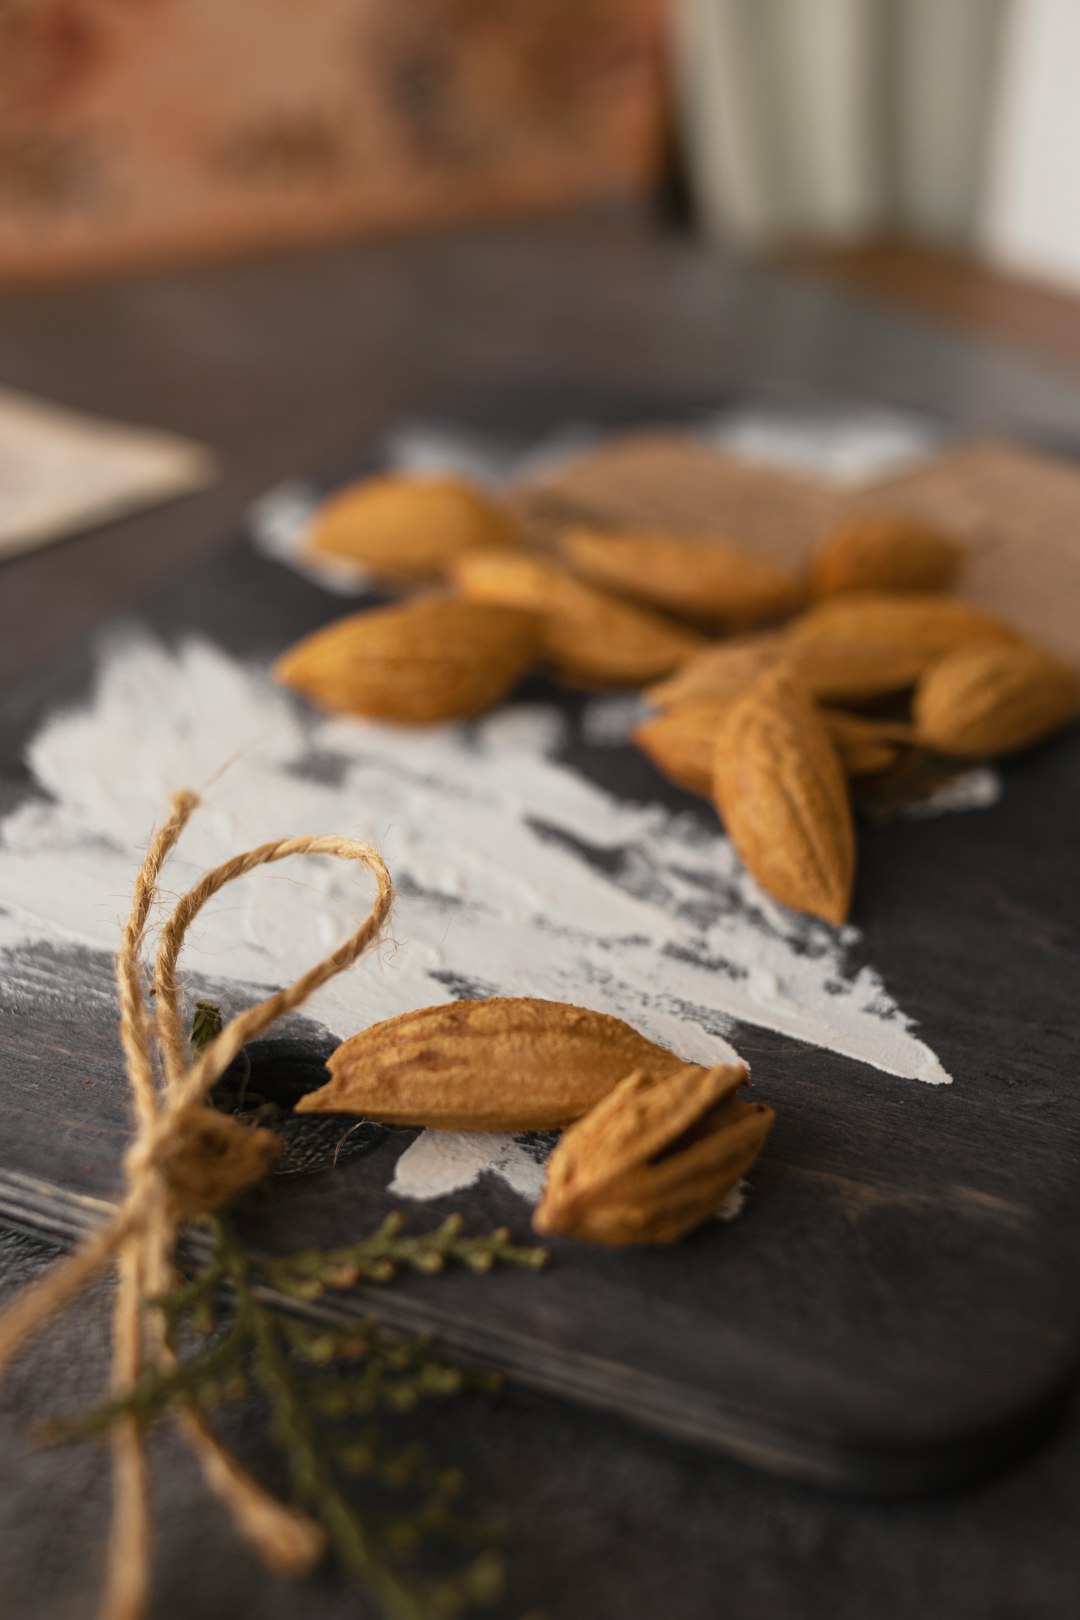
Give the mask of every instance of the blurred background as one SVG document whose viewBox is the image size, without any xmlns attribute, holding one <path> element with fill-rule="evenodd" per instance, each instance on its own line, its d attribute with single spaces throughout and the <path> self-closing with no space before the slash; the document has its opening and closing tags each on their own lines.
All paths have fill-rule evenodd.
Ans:
<svg viewBox="0 0 1080 1620">
<path fill-rule="evenodd" d="M 618 392 L 715 397 L 719 387 L 867 400 L 987 429 L 1075 440 L 1080 419 L 1080 210 L 1073 159 L 1080 122 L 1080 0 L 0 0 L 0 680 L 40 662 L 74 636 L 225 540 L 256 497 L 442 398 L 582 377 Z"/>
<path fill-rule="evenodd" d="M 1080 3 L 1062 0 L 303 0 L 0 0 L 0 278 L 9 282 L 164 262 L 182 262 L 492 216 L 556 211 L 608 196 L 663 201 L 666 219 L 745 249 L 851 258 L 921 246 L 1068 287 L 1080 284 L 1080 223 L 1074 155 L 1080 135 Z"/>
</svg>

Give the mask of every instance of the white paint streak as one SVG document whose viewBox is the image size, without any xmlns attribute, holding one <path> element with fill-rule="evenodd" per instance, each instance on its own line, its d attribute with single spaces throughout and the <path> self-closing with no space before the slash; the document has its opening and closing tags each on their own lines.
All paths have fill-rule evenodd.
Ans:
<svg viewBox="0 0 1080 1620">
<path fill-rule="evenodd" d="M 516 1192 L 532 1204 L 539 1200 L 544 1178 L 544 1156 L 542 1152 L 532 1153 L 511 1136 L 499 1136 L 470 1132 L 431 1131 L 422 1132 L 398 1159 L 390 1190 L 398 1195 L 416 1199 L 429 1199 L 453 1193 L 473 1184 L 484 1171 L 496 1173 Z"/>
<path fill-rule="evenodd" d="M 979 767 L 952 778 L 923 799 L 905 807 L 901 814 L 914 819 L 924 819 L 948 813 L 990 808 L 999 801 L 1002 793 L 1002 782 L 999 773 L 990 767 Z"/>
<path fill-rule="evenodd" d="M 757 461 L 851 486 L 891 473 L 938 448 L 942 435 L 923 419 L 897 412 L 870 408 L 801 410 L 768 407 L 740 409 L 714 418 L 702 431 L 720 449 Z"/>
<path fill-rule="evenodd" d="M 748 1184 L 745 1178 L 738 1181 L 725 1196 L 716 1213 L 715 1219 L 725 1222 L 735 1219 L 743 1210 L 748 1193 Z"/>
<path fill-rule="evenodd" d="M 308 713 L 264 676 L 205 643 L 191 642 L 175 654 L 141 639 L 111 647 L 87 705 L 49 719 L 27 748 L 27 764 L 43 796 L 30 799 L 0 822 L 0 948 L 14 964 L 28 943 L 73 941 L 112 953 L 141 848 L 175 787 L 205 784 L 238 749 L 244 754 L 209 790 L 166 875 L 174 895 L 230 854 L 278 835 L 331 830 L 379 845 L 399 885 L 393 939 L 313 997 L 308 1011 L 339 1037 L 380 1019 L 457 994 L 523 994 L 574 1002 L 619 1015 L 692 1061 L 723 1060 L 733 1052 L 726 1038 L 738 1023 L 763 1026 L 907 1078 L 942 1084 L 950 1078 L 869 966 L 848 966 L 858 935 L 796 917 L 771 902 L 744 872 L 725 839 L 692 815 L 616 799 L 557 759 L 565 722 L 548 708 L 510 707 L 481 722 L 419 733 Z M 310 860 L 254 873 L 213 901 L 195 929 L 184 962 L 193 981 L 235 981 L 241 1003 L 252 986 L 281 984 L 327 952 L 367 911 L 371 881 L 336 861 Z M 423 1138 L 401 1162 L 400 1189 L 415 1195 L 467 1184 L 483 1165 L 530 1197 L 537 1183 L 530 1156 L 507 1139 Z"/>
</svg>

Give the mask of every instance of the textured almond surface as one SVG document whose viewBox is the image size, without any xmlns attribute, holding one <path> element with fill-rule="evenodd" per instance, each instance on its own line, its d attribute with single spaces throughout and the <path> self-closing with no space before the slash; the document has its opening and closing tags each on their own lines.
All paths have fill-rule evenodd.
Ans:
<svg viewBox="0 0 1080 1620">
<path fill-rule="evenodd" d="M 707 796 L 711 793 L 717 732 L 728 705 L 717 702 L 694 702 L 679 705 L 641 723 L 632 732 L 632 740 L 672 782 L 692 792 Z"/>
<path fill-rule="evenodd" d="M 944 589 L 957 578 L 964 558 L 961 547 L 944 535 L 913 520 L 882 514 L 853 518 L 829 533 L 818 547 L 812 570 L 812 585 L 816 595 L 825 596 L 860 590 L 935 591 Z"/>
<path fill-rule="evenodd" d="M 706 1069 L 691 1065 L 662 1076 L 633 1073 L 621 1081 L 592 1111 L 567 1131 L 549 1159 L 543 1197 L 533 1219 L 539 1232 L 564 1234 L 611 1246 L 674 1242 L 715 1214 L 722 1200 L 754 1163 L 775 1118 L 770 1108 L 745 1100 L 746 1067 L 736 1064 Z"/>
<path fill-rule="evenodd" d="M 847 917 L 854 874 L 854 836 L 847 784 L 836 749 L 818 712 L 796 683 L 781 671 L 765 675 L 752 689 L 729 705 L 718 734 L 714 767 L 714 795 L 726 829 L 744 863 L 767 891 L 791 908 L 839 925 Z"/>
<path fill-rule="evenodd" d="M 385 1123 L 483 1131 L 558 1129 L 583 1115 L 633 1069 L 656 1075 L 684 1067 L 679 1057 L 652 1043 L 621 1020 L 564 1003 L 528 998 L 492 998 L 460 1001 L 411 1012 L 373 1026 L 341 1044 L 329 1059 L 330 1082 L 299 1101 L 297 1111 L 357 1113 Z"/>
<path fill-rule="evenodd" d="M 759 634 L 734 639 L 696 651 L 670 677 L 651 686 L 644 694 L 650 704 L 661 709 L 692 703 L 729 701 L 749 688 L 764 672 L 778 667 L 787 658 L 787 641 L 782 634 Z"/>
<path fill-rule="evenodd" d="M 987 757 L 1019 750 L 1042 739 L 1075 718 L 1080 702 L 1080 682 L 1074 669 L 1026 643 L 982 644 L 959 649 L 927 672 L 917 689 L 914 708 L 916 728 L 922 742 L 941 752 L 970 758 Z"/>
<path fill-rule="evenodd" d="M 633 740 L 671 781 L 693 792 L 708 796 L 712 790 L 717 737 L 729 704 L 718 702 L 697 702 L 678 705 L 638 725 L 632 733 Z M 911 726 L 850 715 L 837 711 L 822 711 L 821 716 L 847 776 L 871 775 L 891 768 L 904 750 L 912 747 L 916 740 Z"/>
<path fill-rule="evenodd" d="M 455 583 L 468 599 L 532 610 L 542 617 L 544 654 L 566 680 L 595 686 L 639 685 L 663 677 L 703 645 L 702 638 L 690 630 L 579 581 L 557 567 L 536 558 L 519 555 L 476 554 L 461 560 L 454 570 Z"/>
<path fill-rule="evenodd" d="M 497 504 L 469 485 L 457 480 L 424 480 L 387 476 L 355 483 L 324 501 L 313 517 L 307 543 L 314 551 L 346 558 L 381 576 L 423 580 L 440 578 L 455 559 L 472 551 L 511 548 L 517 541 L 515 526 Z"/>
<path fill-rule="evenodd" d="M 411 724 L 431 723 L 469 716 L 490 707 L 506 695 L 536 654 L 540 641 L 540 621 L 529 613 L 453 599 L 434 599 L 353 614 L 309 636 L 289 650 L 275 664 L 275 677 L 326 709 Z"/>
<path fill-rule="evenodd" d="M 563 536 L 559 547 L 568 565 L 594 582 L 682 617 L 716 626 L 741 627 L 782 619 L 797 611 L 805 594 L 801 583 L 777 566 L 723 542 L 661 534 L 614 534 L 575 528 Z"/>
<path fill-rule="evenodd" d="M 787 641 L 794 667 L 809 690 L 823 700 L 858 702 L 913 686 L 924 670 L 961 645 L 988 640 L 1016 640 L 1012 631 L 1000 621 L 963 602 L 930 594 L 850 593 L 824 601 L 789 626 Z"/>
</svg>

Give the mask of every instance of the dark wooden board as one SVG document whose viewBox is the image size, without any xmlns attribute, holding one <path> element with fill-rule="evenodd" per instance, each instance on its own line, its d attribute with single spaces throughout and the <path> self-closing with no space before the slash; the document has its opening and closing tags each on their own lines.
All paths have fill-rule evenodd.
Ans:
<svg viewBox="0 0 1080 1620">
<path fill-rule="evenodd" d="M 892 1079 L 857 1063 L 753 1027 L 735 1033 L 779 1119 L 744 1215 L 669 1252 L 612 1254 L 556 1243 L 556 1265 L 544 1276 L 404 1281 L 377 1296 L 382 1315 L 401 1326 L 427 1325 L 452 1347 L 568 1397 L 600 1405 L 786 1474 L 880 1495 L 932 1488 L 978 1473 L 1027 1444 L 1051 1419 L 1073 1375 L 1079 1346 L 1076 1053 L 1078 1037 L 1080 846 L 1074 810 L 1080 785 L 1080 744 L 1074 735 L 1006 767 L 1006 794 L 991 811 L 864 830 L 858 920 L 862 951 L 956 1079 L 948 1089 Z M 68 1236 L 94 1217 L 84 1198 L 116 1195 L 128 1110 L 110 1003 L 108 957 L 36 950 L 0 971 L 4 1034 L 0 1129 L 0 1211 Z M 340 610 L 340 602 L 240 545 L 146 608 L 140 619 L 168 640 L 194 629 L 246 657 L 265 658 Z M 388 1167 L 414 1134 L 395 1130 L 327 1172 L 281 1180 L 250 1214 L 253 1238 L 266 1245 L 345 1241 L 387 1208 Z M 13 694 L 0 710 L 0 812 L 36 790 L 19 758 L 43 715 L 85 693 L 94 662 L 88 647 Z M 570 731 L 564 757 L 625 794 L 709 817 L 627 747 L 592 758 L 580 737 L 581 700 L 535 680 L 525 694 L 561 705 Z M 601 415 L 600 404 L 555 393 L 508 396 L 473 409 L 466 425 L 523 444 L 558 422 Z M 500 1184 L 488 1181 L 449 1202 L 475 1223 L 504 1219 L 525 1235 L 525 1206 Z M 255 1057 L 308 1075 L 326 1049 L 326 1035 L 301 1024 Z M 602 408 L 608 422 L 657 418 L 664 404 L 636 401 Z"/>
</svg>

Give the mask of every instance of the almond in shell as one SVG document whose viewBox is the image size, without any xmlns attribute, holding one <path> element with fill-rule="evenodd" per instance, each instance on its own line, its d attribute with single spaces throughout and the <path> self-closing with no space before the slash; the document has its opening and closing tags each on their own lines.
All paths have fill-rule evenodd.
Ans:
<svg viewBox="0 0 1080 1620">
<path fill-rule="evenodd" d="M 902 515 L 868 514 L 853 517 L 827 534 L 817 550 L 812 567 L 812 588 L 817 596 L 829 596 L 854 591 L 940 591 L 951 585 L 959 574 L 963 559 L 962 547 L 941 533 Z"/>
<path fill-rule="evenodd" d="M 516 607 L 539 614 L 542 624 L 542 648 L 545 658 L 565 680 L 587 686 L 639 685 L 667 674 L 703 645 L 702 638 L 687 628 L 584 583 L 550 563 L 531 556 L 488 553 L 462 558 L 453 571 L 458 589 L 470 600 Z"/>
<path fill-rule="evenodd" d="M 916 729 L 922 742 L 937 751 L 963 758 L 989 757 L 1017 751 L 1043 739 L 1075 718 L 1080 706 L 1080 682 L 1075 669 L 1025 642 L 985 643 L 960 648 L 927 671 L 916 690 L 914 709 Z"/>
<path fill-rule="evenodd" d="M 591 1112 L 568 1129 L 548 1160 L 544 1194 L 533 1218 L 538 1232 L 566 1235 L 614 1247 L 672 1243 L 710 1218 L 757 1157 L 773 1123 L 772 1110 L 743 1096 L 749 1073 L 741 1063 L 705 1069 L 693 1065 L 660 1076 L 636 1072 L 623 1079 Z"/>
<path fill-rule="evenodd" d="M 540 624 L 535 614 L 456 599 L 433 598 L 349 615 L 304 639 L 279 658 L 274 669 L 275 677 L 326 709 L 407 724 L 426 724 L 466 717 L 485 710 L 502 699 L 532 661 L 540 645 Z"/>
<path fill-rule="evenodd" d="M 690 704 L 725 703 L 744 692 L 764 673 L 780 666 L 788 657 L 786 637 L 779 633 L 760 633 L 731 639 L 695 652 L 668 678 L 649 687 L 644 695 L 652 706 L 663 709 Z"/>
<path fill-rule="evenodd" d="M 714 766 L 714 797 L 727 831 L 745 865 L 766 890 L 786 906 L 840 925 L 848 915 L 855 864 L 855 841 L 848 788 L 838 753 L 816 708 L 797 683 L 783 671 L 768 674 L 729 706 L 718 730 Z"/>
<path fill-rule="evenodd" d="M 805 592 L 800 582 L 774 564 L 724 542 L 665 534 L 610 533 L 591 529 L 574 529 L 561 536 L 560 552 L 572 569 L 595 583 L 678 616 L 715 627 L 745 627 L 787 618 L 801 606 Z"/>
<path fill-rule="evenodd" d="M 852 593 L 824 600 L 792 624 L 786 634 L 788 652 L 802 682 L 818 699 L 842 703 L 859 703 L 913 686 L 926 668 L 959 647 L 976 642 L 1016 640 L 1014 633 L 1002 622 L 964 602 L 925 593 Z"/>
<path fill-rule="evenodd" d="M 680 704 L 637 725 L 632 732 L 632 739 L 669 780 L 688 791 L 706 796 L 711 793 L 712 778 L 717 732 L 727 706 L 722 703 L 699 702 Z"/>
<path fill-rule="evenodd" d="M 510 549 L 518 542 L 517 529 L 505 511 L 493 500 L 471 485 L 456 479 L 425 480 L 398 476 L 384 476 L 356 482 L 328 498 L 312 517 L 306 545 L 315 553 L 347 559 L 380 577 L 407 580 L 438 580 L 458 557 L 469 552 Z"/>
<path fill-rule="evenodd" d="M 724 703 L 682 703 L 638 725 L 632 733 L 634 741 L 670 780 L 692 792 L 708 796 L 712 789 L 717 736 L 728 706 Z M 891 768 L 916 743 L 912 728 L 906 724 L 861 717 L 834 710 L 823 710 L 819 712 L 839 756 L 845 774 L 851 778 L 873 775 Z"/>
<path fill-rule="evenodd" d="M 360 1114 L 383 1123 L 494 1132 L 558 1129 L 581 1117 L 633 1069 L 652 1076 L 683 1069 L 682 1059 L 654 1044 L 618 1018 L 571 1005 L 539 999 L 495 997 L 423 1008 L 379 1023 L 344 1042 L 329 1058 L 330 1082 L 297 1102 L 299 1112 L 339 1112 Z"/>
</svg>

